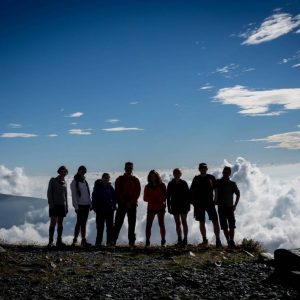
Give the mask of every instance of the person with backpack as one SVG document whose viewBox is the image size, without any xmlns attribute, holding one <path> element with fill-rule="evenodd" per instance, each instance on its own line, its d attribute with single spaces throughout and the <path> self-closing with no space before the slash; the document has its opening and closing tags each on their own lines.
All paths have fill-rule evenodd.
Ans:
<svg viewBox="0 0 300 300">
<path fill-rule="evenodd" d="M 102 247 L 102 242 L 105 223 L 106 225 L 106 245 L 109 246 L 113 245 L 113 227 L 114 213 L 116 209 L 116 198 L 115 191 L 110 182 L 110 175 L 107 173 L 103 173 L 101 179 L 96 180 L 94 186 L 92 196 L 92 207 L 96 214 L 96 222 L 97 234 L 95 246 Z"/>
<path fill-rule="evenodd" d="M 89 214 L 91 207 L 91 202 L 90 191 L 88 183 L 85 178 L 85 173 L 86 175 L 87 170 L 85 166 L 80 166 L 70 186 L 72 195 L 72 200 L 73 206 L 77 215 L 77 220 L 74 231 L 74 237 L 73 241 L 72 246 L 76 245 L 79 234 L 81 231 L 81 246 L 86 247 L 92 246 L 87 242 L 86 237 L 86 226 Z"/>
<path fill-rule="evenodd" d="M 174 216 L 174 220 L 176 225 L 176 230 L 178 238 L 178 246 L 186 246 L 187 244 L 188 229 L 187 220 L 187 215 L 190 209 L 190 191 L 187 182 L 181 179 L 182 173 L 179 168 L 175 168 L 173 171 L 174 178 L 168 183 L 167 190 L 167 200 L 168 212 Z M 182 237 L 182 230 L 183 232 L 183 240 Z"/>
<path fill-rule="evenodd" d="M 151 170 L 148 175 L 147 179 L 148 183 L 144 189 L 144 201 L 148 203 L 147 209 L 146 232 L 146 247 L 150 246 L 150 241 L 152 224 L 155 217 L 157 215 L 159 227 L 160 227 L 161 241 L 161 246 L 164 247 L 166 243 L 165 234 L 166 236 L 166 231 L 164 221 L 166 202 L 167 193 L 165 184 L 162 181 L 160 176 L 158 172 L 154 170 Z"/>
<path fill-rule="evenodd" d="M 56 177 L 51 178 L 48 185 L 47 194 L 49 209 L 50 224 L 49 229 L 49 240 L 48 247 L 54 246 L 53 242 L 54 238 L 54 234 L 56 225 L 57 225 L 57 238 L 56 247 L 63 247 L 66 245 L 62 241 L 63 225 L 63 221 L 66 216 L 68 212 L 67 189 L 67 185 L 64 177 L 68 174 L 68 169 L 64 166 L 60 166 L 56 173 L 60 174 Z"/>
<path fill-rule="evenodd" d="M 216 180 L 214 176 L 210 174 L 207 174 L 208 168 L 206 163 L 200 163 L 199 166 L 200 175 L 194 177 L 190 188 L 192 199 L 192 203 L 194 206 L 194 216 L 197 221 L 199 221 L 200 232 L 203 239 L 202 246 L 208 246 L 208 240 L 206 236 L 205 217 L 205 212 L 207 212 L 209 218 L 212 222 L 216 239 L 216 247 L 219 248 L 223 246 L 220 239 L 220 229 L 219 225 L 218 216 L 215 207 L 215 200 Z"/>
<path fill-rule="evenodd" d="M 115 184 L 115 189 L 118 207 L 117 208 L 115 219 L 114 236 L 114 244 L 116 244 L 121 229 L 126 215 L 128 219 L 128 234 L 129 246 L 135 246 L 136 235 L 135 234 L 136 219 L 138 198 L 140 197 L 141 187 L 139 179 L 132 174 L 133 170 L 133 162 L 125 162 L 125 173 L 117 178 Z"/>
<path fill-rule="evenodd" d="M 217 180 L 216 186 L 217 188 L 217 197 L 216 201 L 218 206 L 218 210 L 220 225 L 223 232 L 227 241 L 229 247 L 235 247 L 234 237 L 235 233 L 236 224 L 235 215 L 234 213 L 240 198 L 240 192 L 235 182 L 230 180 L 231 172 L 231 167 L 225 166 L 222 173 L 223 177 Z M 235 202 L 234 199 L 234 194 L 235 196 Z"/>
</svg>

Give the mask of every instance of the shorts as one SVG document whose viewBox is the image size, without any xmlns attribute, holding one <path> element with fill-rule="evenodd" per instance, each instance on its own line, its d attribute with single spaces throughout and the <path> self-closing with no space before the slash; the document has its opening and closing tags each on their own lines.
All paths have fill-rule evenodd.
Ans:
<svg viewBox="0 0 300 300">
<path fill-rule="evenodd" d="M 147 211 L 147 215 L 153 215 L 161 213 L 165 213 L 166 211 L 165 207 L 164 207 L 160 209 L 152 210 L 148 209 Z"/>
<path fill-rule="evenodd" d="M 214 221 L 218 220 L 218 217 L 217 212 L 215 208 L 214 204 L 212 204 L 210 205 L 198 207 L 196 206 L 194 209 L 194 215 L 196 220 L 199 221 L 205 222 L 205 213 L 206 211 L 209 217 L 209 220 Z"/>
<path fill-rule="evenodd" d="M 218 210 L 220 225 L 222 230 L 230 228 L 231 229 L 232 229 L 236 228 L 235 224 L 236 222 L 234 212 L 232 207 L 219 207 Z"/>
<path fill-rule="evenodd" d="M 49 208 L 49 215 L 50 219 L 52 217 L 66 217 L 67 214 L 67 210 L 65 205 L 54 205 L 54 207 L 53 208 Z"/>
</svg>

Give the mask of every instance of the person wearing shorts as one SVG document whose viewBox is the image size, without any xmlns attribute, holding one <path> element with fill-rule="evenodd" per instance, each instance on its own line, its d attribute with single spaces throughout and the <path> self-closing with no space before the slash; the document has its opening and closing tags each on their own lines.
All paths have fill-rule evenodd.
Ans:
<svg viewBox="0 0 300 300">
<path fill-rule="evenodd" d="M 215 196 L 216 180 L 214 176 L 210 174 L 207 174 L 208 168 L 206 163 L 200 163 L 199 166 L 200 175 L 194 177 L 190 188 L 191 192 L 192 199 L 192 203 L 194 206 L 194 216 L 197 221 L 199 221 L 200 232 L 202 236 L 203 241 L 200 245 L 204 246 L 208 246 L 208 240 L 206 236 L 205 217 L 205 212 L 207 213 L 209 218 L 212 222 L 216 239 L 216 247 L 222 247 L 220 236 L 220 230 L 217 212 L 216 213 L 214 197 Z"/>
<path fill-rule="evenodd" d="M 67 189 L 67 185 L 65 180 L 65 176 L 69 173 L 65 166 L 61 166 L 57 171 L 59 175 L 50 179 L 48 186 L 47 193 L 48 202 L 49 206 L 49 215 L 50 219 L 49 232 L 49 239 L 48 248 L 53 246 L 54 235 L 56 224 L 57 226 L 57 238 L 56 247 L 63 247 L 66 245 L 62 241 L 63 225 L 63 221 L 66 216 L 68 212 Z"/>
<path fill-rule="evenodd" d="M 151 170 L 148 175 L 147 179 L 148 183 L 145 187 L 144 192 L 144 201 L 148 203 L 147 210 L 146 233 L 146 247 L 150 246 L 150 241 L 152 224 L 155 217 L 157 215 L 160 230 L 161 238 L 161 246 L 164 247 L 166 243 L 165 237 L 166 231 L 164 221 L 165 212 L 166 204 L 166 198 L 167 194 L 165 185 L 162 181 L 160 176 L 158 172 L 154 170 Z"/>
<path fill-rule="evenodd" d="M 225 166 L 222 173 L 223 177 L 217 180 L 216 184 L 217 190 L 217 200 L 219 219 L 221 228 L 225 236 L 229 247 L 234 247 L 235 245 L 234 239 L 236 224 L 235 215 L 234 213 L 240 198 L 240 192 L 235 182 L 230 180 L 231 172 L 231 167 Z M 235 196 L 235 202 L 234 199 L 234 194 Z"/>
<path fill-rule="evenodd" d="M 176 225 L 176 230 L 178 238 L 178 246 L 187 246 L 188 229 L 187 220 L 187 215 L 190 209 L 190 193 L 189 188 L 187 182 L 181 179 L 182 172 L 179 168 L 175 168 L 173 171 L 174 178 L 168 183 L 167 190 L 167 200 L 168 212 L 174 216 L 174 220 Z M 183 233 L 183 240 L 182 237 L 182 231 Z"/>
</svg>

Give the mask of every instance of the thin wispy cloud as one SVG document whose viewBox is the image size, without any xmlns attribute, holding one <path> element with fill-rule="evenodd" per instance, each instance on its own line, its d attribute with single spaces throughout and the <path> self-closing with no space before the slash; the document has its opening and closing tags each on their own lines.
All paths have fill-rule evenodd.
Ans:
<svg viewBox="0 0 300 300">
<path fill-rule="evenodd" d="M 72 113 L 66 116 L 66 117 L 75 118 L 81 117 L 83 114 L 83 112 L 74 112 L 76 113 Z"/>
<path fill-rule="evenodd" d="M 56 134 L 49 134 L 48 137 L 52 137 L 51 138 L 59 136 Z"/>
<path fill-rule="evenodd" d="M 102 129 L 103 131 L 110 132 L 116 132 L 131 131 L 140 131 L 145 130 L 140 128 L 134 127 L 114 127 L 112 128 L 106 128 Z"/>
<path fill-rule="evenodd" d="M 271 16 L 265 19 L 261 25 L 257 28 L 253 30 L 249 29 L 244 33 L 239 36 L 247 39 L 241 45 L 254 45 L 273 40 L 290 32 L 300 26 L 300 14 L 293 16 L 287 13 L 276 13 Z M 298 29 L 296 32 L 300 31 Z"/>
<path fill-rule="evenodd" d="M 252 90 L 240 85 L 235 85 L 237 86 L 226 88 L 220 89 L 217 94 L 214 98 L 217 102 L 221 102 L 222 104 L 229 105 L 229 104 L 238 106 L 241 110 L 238 113 L 251 116 L 277 116 L 281 114 L 285 111 L 290 110 L 300 109 L 300 88 L 281 89 L 265 90 Z M 280 109 L 276 110 L 275 111 L 274 106 L 276 106 Z"/>
<path fill-rule="evenodd" d="M 267 148 L 281 148 L 295 150 L 299 150 L 300 148 L 300 131 L 295 131 L 293 132 L 289 132 L 272 135 L 268 136 L 264 138 L 256 139 L 252 139 L 248 141 L 255 142 L 265 142 L 272 145 L 264 147 Z"/>
<path fill-rule="evenodd" d="M 9 122 L 8 127 L 13 128 L 17 129 L 15 128 L 21 128 L 22 126 L 22 124 L 16 123 L 10 123 Z"/>
<path fill-rule="evenodd" d="M 294 67 L 295 63 L 299 62 L 300 60 L 300 50 L 297 50 L 295 54 L 289 57 L 286 57 L 282 59 L 279 63 L 280 64 L 286 64 L 290 62 L 294 62 L 294 65 L 291 67 Z"/>
<path fill-rule="evenodd" d="M 116 123 L 121 121 L 118 119 L 108 119 L 104 122 L 111 123 Z"/>
<path fill-rule="evenodd" d="M 300 67 L 300 63 L 298 64 L 296 64 L 292 66 L 293 68 Z"/>
<path fill-rule="evenodd" d="M 69 132 L 69 134 L 74 135 L 91 135 L 92 133 L 91 134 L 91 129 L 71 129 L 67 132 Z"/>
<path fill-rule="evenodd" d="M 132 105 L 136 105 L 140 103 L 137 101 L 133 101 L 128 104 Z"/>
<path fill-rule="evenodd" d="M 69 124 L 73 126 L 79 124 L 77 122 L 73 122 Z"/>
<path fill-rule="evenodd" d="M 37 137 L 37 135 L 36 134 L 24 133 L 2 133 L 4 134 L 0 134 L 0 137 L 3 138 L 30 138 Z"/>
<path fill-rule="evenodd" d="M 214 87 L 208 83 L 203 86 L 198 89 L 200 90 L 210 90 Z"/>
<path fill-rule="evenodd" d="M 232 63 L 224 66 L 222 66 L 217 68 L 212 74 L 217 74 L 221 75 L 226 78 L 231 78 L 240 76 L 244 73 L 253 71 L 256 69 L 252 67 L 242 67 L 238 64 Z"/>
</svg>

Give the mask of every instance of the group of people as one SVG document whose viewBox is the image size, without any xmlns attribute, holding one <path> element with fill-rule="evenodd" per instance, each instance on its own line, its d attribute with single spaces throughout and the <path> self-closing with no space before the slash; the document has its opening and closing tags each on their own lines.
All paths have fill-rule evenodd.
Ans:
<svg viewBox="0 0 300 300">
<path fill-rule="evenodd" d="M 227 166 L 223 167 L 222 178 L 217 180 L 213 175 L 207 173 L 208 168 L 206 163 L 199 163 L 200 174 L 194 177 L 190 188 L 185 180 L 181 179 L 181 170 L 177 168 L 173 170 L 173 178 L 166 187 L 158 172 L 154 170 L 150 171 L 147 178 L 147 184 L 144 189 L 143 200 L 147 202 L 146 235 L 145 247 L 150 247 L 151 230 L 154 219 L 157 214 L 161 238 L 161 247 L 166 245 L 166 230 L 164 220 L 166 209 L 174 216 L 179 246 L 185 246 L 188 242 L 188 233 L 187 216 L 191 203 L 194 208 L 194 217 L 199 223 L 200 232 L 203 240 L 201 245 L 208 246 L 208 241 L 206 233 L 205 218 L 206 213 L 212 222 L 216 239 L 216 247 L 222 247 L 220 236 L 220 226 L 223 231 L 229 247 L 235 247 L 234 237 L 235 229 L 235 210 L 239 201 L 240 193 L 236 183 L 230 180 L 231 168 Z M 133 162 L 125 162 L 125 173 L 115 180 L 115 188 L 110 182 L 110 177 L 109 173 L 103 173 L 100 179 L 95 181 L 92 193 L 85 178 L 87 170 L 85 166 L 80 166 L 70 185 L 72 196 L 72 203 L 77 215 L 77 220 L 74 231 L 73 247 L 77 244 L 79 235 L 81 233 L 81 246 L 90 246 L 86 238 L 86 226 L 89 214 L 92 209 L 96 214 L 96 221 L 97 233 L 95 245 L 102 246 L 104 228 L 106 224 L 106 246 L 115 246 L 126 215 L 128 220 L 128 238 L 130 246 L 134 246 L 136 239 L 135 231 L 138 200 L 141 193 L 141 187 L 139 179 L 133 175 Z M 54 246 L 54 239 L 55 227 L 57 227 L 57 237 L 56 246 L 61 247 L 65 246 L 62 240 L 63 226 L 63 221 L 68 212 L 67 185 L 64 177 L 69 173 L 65 166 L 61 166 L 57 171 L 59 176 L 50 179 L 47 193 L 49 208 L 50 225 L 49 230 L 49 247 Z"/>
</svg>

